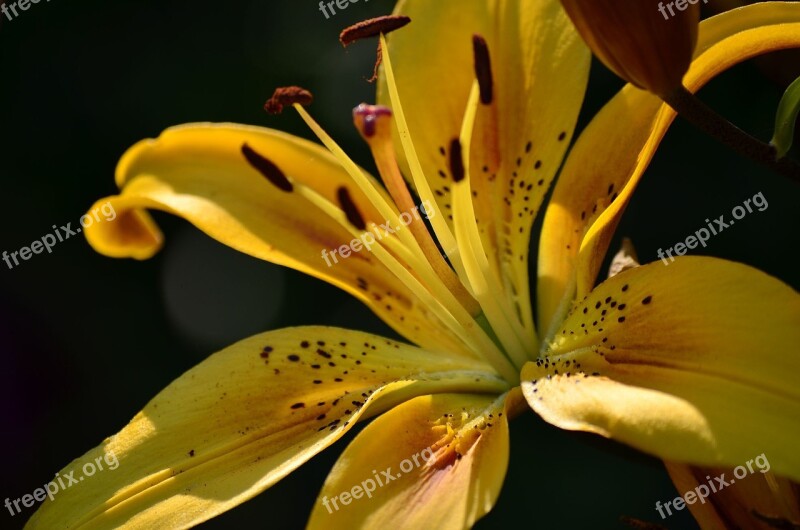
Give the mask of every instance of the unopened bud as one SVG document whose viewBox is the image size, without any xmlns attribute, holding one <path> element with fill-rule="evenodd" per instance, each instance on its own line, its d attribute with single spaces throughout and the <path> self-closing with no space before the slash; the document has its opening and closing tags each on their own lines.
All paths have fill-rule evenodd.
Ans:
<svg viewBox="0 0 800 530">
<path fill-rule="evenodd" d="M 562 4 L 578 30 L 595 55 L 609 68 L 626 81 L 661 96 L 666 96 L 680 86 L 684 75 L 689 67 L 696 44 L 699 19 L 699 0 L 672 0 L 667 2 L 652 0 L 561 0 Z"/>
</svg>

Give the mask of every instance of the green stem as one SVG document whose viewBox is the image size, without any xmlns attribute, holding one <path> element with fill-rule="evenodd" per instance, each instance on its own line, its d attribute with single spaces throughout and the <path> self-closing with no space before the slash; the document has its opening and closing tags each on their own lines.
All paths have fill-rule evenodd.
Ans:
<svg viewBox="0 0 800 530">
<path fill-rule="evenodd" d="M 751 136 L 728 121 L 709 107 L 682 85 L 674 91 L 663 98 L 665 102 L 673 108 L 679 114 L 701 130 L 714 137 L 732 149 L 768 167 L 774 171 L 800 184 L 800 164 L 788 158 L 777 158 L 777 153 L 772 146 Z"/>
</svg>

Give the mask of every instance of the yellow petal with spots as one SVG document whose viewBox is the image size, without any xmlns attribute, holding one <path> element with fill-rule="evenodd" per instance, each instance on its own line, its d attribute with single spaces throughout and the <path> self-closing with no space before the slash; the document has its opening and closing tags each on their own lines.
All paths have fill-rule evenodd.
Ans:
<svg viewBox="0 0 800 530">
<path fill-rule="evenodd" d="M 399 3 L 397 12 L 411 17 L 412 24 L 388 36 L 388 53 L 392 62 L 398 92 L 415 150 L 431 193 L 430 197 L 452 221 L 452 177 L 450 169 L 451 143 L 458 137 L 475 73 L 472 40 L 474 34 L 483 35 L 488 44 L 493 76 L 492 104 L 481 107 L 471 148 L 472 190 L 481 237 L 495 274 L 504 280 L 505 295 L 525 326 L 533 330 L 528 285 L 528 251 L 531 225 L 569 144 L 585 91 L 591 57 L 557 0 L 436 0 L 406 0 Z M 379 86 L 378 101 L 391 106 L 384 75 Z M 424 194 L 424 187 L 417 181 L 417 192 Z"/>
<path fill-rule="evenodd" d="M 139 142 L 123 156 L 115 176 L 122 193 L 96 202 L 97 208 L 109 201 L 117 213 L 115 222 L 97 223 L 86 229 L 87 239 L 97 251 L 113 257 L 149 258 L 160 246 L 162 237 L 146 209 L 162 210 L 182 217 L 218 241 L 251 256 L 290 267 L 324 280 L 354 295 L 397 331 L 413 342 L 427 348 L 454 352 L 465 351 L 465 347 L 443 323 L 364 246 L 345 259 L 335 251 L 355 239 L 340 221 L 347 217 L 339 209 L 339 190 L 345 188 L 363 220 L 387 224 L 333 156 L 319 146 L 284 133 L 261 128 L 229 124 L 194 124 L 167 129 L 158 139 Z M 333 204 L 342 219 L 335 219 L 300 192 L 303 186 Z M 281 174 L 289 181 L 290 191 L 280 178 Z"/>
<path fill-rule="evenodd" d="M 468 394 L 442 394 L 416 398 L 382 415 L 365 428 L 346 449 L 331 472 L 318 498 L 308 526 L 309 530 L 362 529 L 415 529 L 460 530 L 469 528 L 492 508 L 502 487 L 508 463 L 509 449 L 506 397 Z"/>
<path fill-rule="evenodd" d="M 99 457 L 118 460 L 118 467 L 95 475 L 78 486 L 59 492 L 54 501 L 46 501 L 25 527 L 33 529 L 82 528 L 186 528 L 216 516 L 263 491 L 341 437 L 358 419 L 378 413 L 415 396 L 441 392 L 504 392 L 508 388 L 486 365 L 443 354 L 432 355 L 419 349 L 359 332 L 319 326 L 279 330 L 248 338 L 208 358 L 164 389 L 120 432 L 64 468 L 65 473 Z"/>
<path fill-rule="evenodd" d="M 523 389 L 530 406 L 546 420 L 561 428 L 592 432 L 616 439 L 667 460 L 710 466 L 734 466 L 765 452 L 775 473 L 797 480 L 800 476 L 800 386 L 797 381 L 800 370 L 800 295 L 785 284 L 753 268 L 727 261 L 700 257 L 683 257 L 668 265 L 658 262 L 622 272 L 600 285 L 575 307 L 546 349 L 544 358 L 523 367 Z"/>
<path fill-rule="evenodd" d="M 549 330 L 556 326 L 574 296 L 581 298 L 591 290 L 619 220 L 638 183 L 675 116 L 675 112 L 655 96 L 628 85 L 596 116 L 582 134 L 568 157 L 546 213 L 540 242 L 538 272 L 538 293 L 539 325 Z M 766 2 L 724 13 L 702 22 L 694 61 L 684 80 L 685 86 L 694 93 L 719 73 L 751 57 L 775 50 L 800 46 L 800 4 L 787 2 Z"/>
</svg>

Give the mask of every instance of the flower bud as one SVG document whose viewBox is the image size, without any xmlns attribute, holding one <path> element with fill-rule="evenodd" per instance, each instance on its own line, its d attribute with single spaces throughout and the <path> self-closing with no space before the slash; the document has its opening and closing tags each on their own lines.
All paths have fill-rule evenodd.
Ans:
<svg viewBox="0 0 800 530">
<path fill-rule="evenodd" d="M 578 30 L 595 55 L 609 68 L 628 82 L 661 96 L 667 95 L 679 86 L 690 64 L 696 44 L 699 19 L 699 0 L 562 0 L 562 4 Z"/>
</svg>

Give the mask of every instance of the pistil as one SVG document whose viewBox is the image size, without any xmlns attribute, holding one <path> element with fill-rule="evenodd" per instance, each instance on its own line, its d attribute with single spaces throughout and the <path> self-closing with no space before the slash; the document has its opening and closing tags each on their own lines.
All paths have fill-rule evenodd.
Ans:
<svg viewBox="0 0 800 530">
<path fill-rule="evenodd" d="M 391 136 L 391 110 L 386 107 L 361 104 L 353 112 L 355 125 L 370 147 L 380 175 L 387 189 L 401 212 L 414 212 L 416 207 L 399 168 Z M 471 315 L 476 316 L 480 313 L 480 306 L 466 289 L 456 274 L 444 259 L 430 233 L 420 217 L 413 216 L 408 226 L 424 255 L 440 279 Z M 425 212 L 429 217 L 431 212 Z"/>
</svg>

